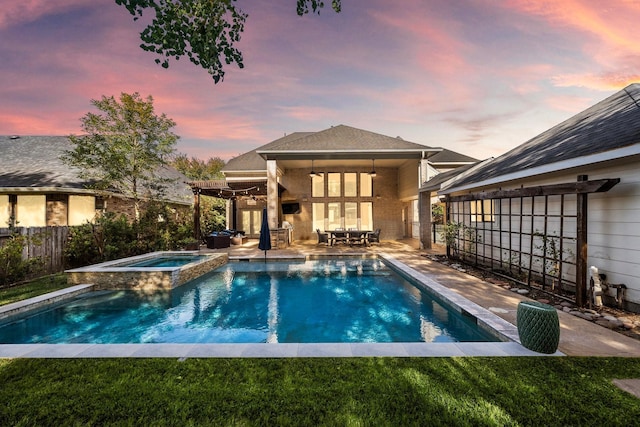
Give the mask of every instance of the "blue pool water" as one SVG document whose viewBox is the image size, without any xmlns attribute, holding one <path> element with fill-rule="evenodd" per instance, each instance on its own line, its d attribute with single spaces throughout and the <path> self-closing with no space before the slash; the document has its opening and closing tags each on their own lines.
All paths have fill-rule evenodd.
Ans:
<svg viewBox="0 0 640 427">
<path fill-rule="evenodd" d="M 497 341 L 493 336 L 477 327 L 472 319 L 453 311 L 395 273 L 378 259 L 355 259 L 346 261 L 322 260 L 293 263 L 233 262 L 167 293 L 143 295 L 130 291 L 104 291 L 91 293 L 67 303 L 0 327 L 0 343 L 245 343 L 268 342 L 294 343 L 317 342 L 422 342 Z"/>
<path fill-rule="evenodd" d="M 132 267 L 136 268 L 143 267 L 180 267 L 184 265 L 204 259 L 207 255 L 196 255 L 191 254 L 187 255 L 182 255 L 164 256 L 154 257 L 147 259 L 120 264 L 115 265 L 118 267 Z"/>
</svg>

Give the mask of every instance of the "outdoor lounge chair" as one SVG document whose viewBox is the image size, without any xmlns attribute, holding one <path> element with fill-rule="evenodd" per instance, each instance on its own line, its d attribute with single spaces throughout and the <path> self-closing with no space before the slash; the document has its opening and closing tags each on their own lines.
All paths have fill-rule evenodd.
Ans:
<svg viewBox="0 0 640 427">
<path fill-rule="evenodd" d="M 368 244 L 370 244 L 375 243 L 380 244 L 380 234 L 381 230 L 382 229 L 378 228 L 373 232 L 367 233 L 367 240 Z"/>
<path fill-rule="evenodd" d="M 328 246 L 330 245 L 329 234 L 325 233 L 323 233 L 318 229 L 317 228 L 318 240 L 318 245 L 320 244 L 324 244 Z"/>
</svg>

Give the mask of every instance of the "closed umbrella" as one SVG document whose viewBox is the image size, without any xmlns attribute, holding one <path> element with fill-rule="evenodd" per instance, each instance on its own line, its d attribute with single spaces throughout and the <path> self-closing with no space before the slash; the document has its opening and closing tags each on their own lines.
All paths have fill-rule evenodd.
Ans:
<svg viewBox="0 0 640 427">
<path fill-rule="evenodd" d="M 258 248 L 265 251 L 265 263 L 266 261 L 266 257 L 267 253 L 266 251 L 271 249 L 271 239 L 270 232 L 267 219 L 267 208 L 263 208 L 262 221 Z"/>
</svg>

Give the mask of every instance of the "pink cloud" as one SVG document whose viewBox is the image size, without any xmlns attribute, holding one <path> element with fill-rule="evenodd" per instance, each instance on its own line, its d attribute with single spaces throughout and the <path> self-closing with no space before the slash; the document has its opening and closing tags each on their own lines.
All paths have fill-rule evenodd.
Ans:
<svg viewBox="0 0 640 427">
<path fill-rule="evenodd" d="M 4 1 L 0 10 L 0 30 L 9 27 L 13 25 L 36 21 L 42 17 L 54 13 L 58 13 L 62 11 L 71 9 L 75 7 L 81 7 L 86 5 L 86 0 L 58 0 L 54 1 L 46 0 L 22 0 L 20 1 Z"/>
<path fill-rule="evenodd" d="M 640 2 L 625 0 L 610 1 L 605 3 L 597 0 L 569 0 L 560 2 L 540 0 L 513 0 L 508 3 L 509 7 L 523 13 L 541 17 L 555 27 L 584 34 L 580 37 L 576 35 L 576 39 L 582 41 L 581 50 L 600 66 L 600 71 L 585 73 L 559 73 L 551 79 L 559 87 L 577 86 L 596 90 L 607 91 L 619 89 L 639 79 L 640 73 L 638 66 L 640 62 L 636 58 L 640 57 L 640 45 L 637 41 L 638 17 L 640 13 Z"/>
</svg>

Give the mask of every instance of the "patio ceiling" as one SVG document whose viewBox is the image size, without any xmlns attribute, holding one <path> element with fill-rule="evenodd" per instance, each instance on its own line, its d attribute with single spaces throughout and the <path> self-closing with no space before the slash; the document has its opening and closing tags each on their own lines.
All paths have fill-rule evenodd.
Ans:
<svg viewBox="0 0 640 427">
<path fill-rule="evenodd" d="M 198 191 L 202 195 L 215 197 L 225 199 L 232 199 L 236 197 L 249 196 L 261 196 L 266 197 L 267 193 L 267 189 L 266 180 L 226 181 L 228 180 L 211 180 L 209 181 L 194 181 L 186 183 L 191 187 L 194 192 Z M 279 184 L 279 194 L 285 189 Z"/>
</svg>

